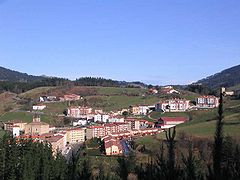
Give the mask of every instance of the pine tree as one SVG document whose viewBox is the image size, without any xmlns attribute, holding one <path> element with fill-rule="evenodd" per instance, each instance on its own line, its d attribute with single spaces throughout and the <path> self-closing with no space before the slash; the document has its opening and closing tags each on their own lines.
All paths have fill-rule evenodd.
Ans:
<svg viewBox="0 0 240 180">
<path fill-rule="evenodd" d="M 170 179 L 171 180 L 176 178 L 177 177 L 176 173 L 175 160 L 175 139 L 174 141 L 176 134 L 176 129 L 174 126 L 172 133 L 170 128 L 167 133 L 167 131 L 166 130 L 166 135 L 168 151 L 168 155 L 167 168 L 168 170 L 167 179 Z"/>
<path fill-rule="evenodd" d="M 50 179 L 59 180 L 64 180 L 66 179 L 67 169 L 66 159 L 63 157 L 60 151 L 57 151 L 56 155 L 54 159 L 54 162 L 52 164 L 52 173 L 53 177 Z"/>
<path fill-rule="evenodd" d="M 10 139 L 12 140 L 8 140 L 6 147 L 5 166 L 5 176 L 4 178 L 8 180 L 16 180 L 17 178 L 16 174 L 19 162 L 18 159 L 18 147 L 15 139 Z"/>
<path fill-rule="evenodd" d="M 224 136 L 223 135 L 223 99 L 223 94 L 221 91 L 220 96 L 219 104 L 218 115 L 218 120 L 216 126 L 216 130 L 214 140 L 213 157 L 213 178 L 218 180 L 222 178 L 222 169 L 221 171 L 222 158 L 223 140 Z"/>
<path fill-rule="evenodd" d="M 117 160 L 118 164 L 118 168 L 117 173 L 122 180 L 126 180 L 128 179 L 128 175 L 130 171 L 129 170 L 128 165 L 129 165 L 127 161 L 124 157 L 119 157 Z"/>
<path fill-rule="evenodd" d="M 202 179 L 202 175 L 200 174 L 199 165 L 199 164 L 196 158 L 193 154 L 193 146 L 191 142 L 189 142 L 188 152 L 188 156 L 186 157 L 185 158 L 182 154 L 182 159 L 184 166 L 184 170 L 183 168 L 184 175 L 185 173 L 184 179 L 189 180 L 195 180 Z"/>
</svg>

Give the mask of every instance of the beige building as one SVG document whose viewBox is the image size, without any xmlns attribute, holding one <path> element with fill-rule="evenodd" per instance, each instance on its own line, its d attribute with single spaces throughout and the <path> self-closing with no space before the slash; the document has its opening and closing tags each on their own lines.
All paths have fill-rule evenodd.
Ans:
<svg viewBox="0 0 240 180">
<path fill-rule="evenodd" d="M 27 123 L 25 122 L 23 122 L 19 120 L 13 120 L 15 121 L 6 122 L 4 125 L 4 130 L 8 131 L 12 131 L 13 127 L 17 127 L 15 126 L 19 127 L 20 131 L 24 131 L 25 127 Z"/>
<path fill-rule="evenodd" d="M 105 149 L 106 155 L 119 155 L 123 153 L 123 149 L 121 143 L 119 142 L 121 141 L 110 136 L 104 139 Z"/>
<path fill-rule="evenodd" d="M 42 134 L 49 133 L 50 129 L 49 131 L 49 124 L 45 123 L 46 122 L 41 122 L 40 117 L 35 117 L 34 119 L 33 117 L 33 122 L 29 123 L 30 124 L 25 125 L 25 134 L 29 134 L 32 135 L 37 134 L 41 135 Z"/>
<path fill-rule="evenodd" d="M 66 131 L 67 135 L 67 142 L 71 144 L 77 143 L 79 142 L 83 142 L 85 141 L 86 129 L 84 128 L 76 128 L 72 129 L 69 129 Z"/>
<path fill-rule="evenodd" d="M 51 144 L 54 155 L 57 151 L 57 150 L 61 151 L 63 150 L 65 146 L 64 141 L 64 136 L 60 135 L 54 135 L 52 136 L 48 136 L 50 137 L 46 136 L 45 139 L 45 140 Z"/>
</svg>

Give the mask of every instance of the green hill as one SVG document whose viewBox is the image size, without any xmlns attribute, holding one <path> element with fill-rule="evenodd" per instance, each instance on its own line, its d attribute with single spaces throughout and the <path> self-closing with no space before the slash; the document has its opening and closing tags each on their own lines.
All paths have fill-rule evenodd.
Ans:
<svg viewBox="0 0 240 180">
<path fill-rule="evenodd" d="M 222 71 L 218 73 L 201 80 L 200 80 L 196 83 L 201 84 L 202 84 L 211 88 L 215 88 L 214 89 L 224 86 L 222 87 L 230 87 L 234 86 L 238 84 L 240 84 L 240 65 L 238 65 L 233 67 L 232 67 Z"/>
<path fill-rule="evenodd" d="M 44 79 L 45 78 L 41 76 L 37 76 L 29 75 L 27 73 L 23 73 L 16 71 L 11 70 L 3 67 L 0 67 L 0 81 L 7 81 L 22 82 L 26 82 L 39 81 Z"/>
</svg>

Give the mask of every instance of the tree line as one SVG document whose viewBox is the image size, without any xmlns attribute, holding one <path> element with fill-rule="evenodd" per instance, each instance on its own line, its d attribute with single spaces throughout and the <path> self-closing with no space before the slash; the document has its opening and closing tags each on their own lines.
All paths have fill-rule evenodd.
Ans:
<svg viewBox="0 0 240 180">
<path fill-rule="evenodd" d="M 45 78 L 41 80 L 35 81 L 26 82 L 14 81 L 0 81 L 0 93 L 5 91 L 9 91 L 15 93 L 22 93 L 27 91 L 38 87 L 53 86 L 65 86 L 69 87 L 74 86 L 93 86 L 112 87 L 125 87 L 129 88 L 138 87 L 140 87 L 136 85 L 140 85 L 142 84 L 139 82 L 134 82 L 137 84 L 132 83 L 124 82 L 108 79 L 91 77 L 85 77 L 77 79 L 74 81 L 68 80 L 70 79 L 52 77 L 54 78 Z"/>
</svg>

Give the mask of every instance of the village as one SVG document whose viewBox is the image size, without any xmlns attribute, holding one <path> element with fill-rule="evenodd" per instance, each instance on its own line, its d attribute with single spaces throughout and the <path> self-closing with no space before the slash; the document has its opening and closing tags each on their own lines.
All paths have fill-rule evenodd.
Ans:
<svg viewBox="0 0 240 180">
<path fill-rule="evenodd" d="M 63 155 L 67 155 L 74 144 L 82 144 L 86 141 L 96 138 L 101 139 L 104 143 L 104 154 L 108 156 L 115 155 L 127 155 L 131 150 L 128 140 L 148 135 L 155 135 L 163 132 L 170 128 L 189 121 L 187 117 L 176 116 L 172 117 L 163 117 L 156 119 L 151 118 L 149 114 L 154 111 L 163 113 L 170 112 L 174 113 L 177 112 L 196 111 L 200 109 L 211 109 L 219 107 L 219 98 L 214 96 L 200 96 L 193 102 L 189 100 L 177 98 L 162 100 L 152 105 L 133 105 L 126 109 L 126 108 L 117 111 L 105 112 L 101 109 L 95 109 L 91 107 L 83 106 L 69 106 L 65 113 L 64 116 L 73 120 L 67 127 L 55 127 L 47 123 L 41 121 L 41 111 L 45 109 L 51 101 L 77 101 L 83 98 L 79 95 L 73 94 L 67 94 L 59 98 L 52 96 L 43 96 L 39 97 L 39 104 L 34 105 L 32 108 L 34 115 L 32 122 L 28 123 L 21 120 L 15 120 L 4 123 L 4 129 L 17 139 L 31 139 L 38 142 L 46 142 L 51 144 L 54 153 L 61 151 Z M 166 94 L 180 94 L 180 92 L 176 90 L 171 86 L 162 87 L 162 92 Z M 227 95 L 232 95 L 232 92 L 227 92 L 223 87 L 221 91 Z M 151 93 L 157 93 L 155 89 L 150 89 Z M 147 117 L 150 119 L 145 119 L 142 117 Z"/>
</svg>

